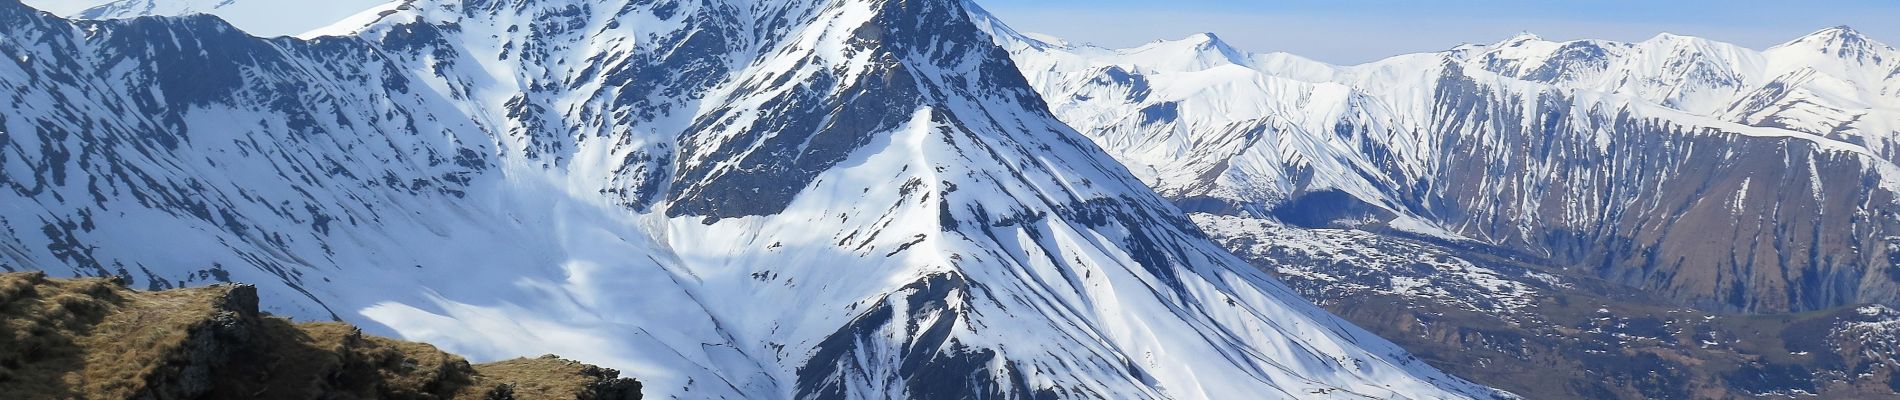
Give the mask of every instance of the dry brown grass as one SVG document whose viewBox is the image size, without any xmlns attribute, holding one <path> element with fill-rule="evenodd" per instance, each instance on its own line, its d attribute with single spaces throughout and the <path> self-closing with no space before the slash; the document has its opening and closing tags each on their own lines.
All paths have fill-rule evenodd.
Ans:
<svg viewBox="0 0 1900 400">
<path fill-rule="evenodd" d="M 349 397 L 354 398 L 412 399 L 438 399 L 455 398 L 460 389 L 474 382 L 474 369 L 464 360 L 426 345 L 368 336 L 353 326 L 335 323 L 294 324 L 281 318 L 265 318 L 258 322 L 261 333 L 252 351 L 234 356 L 232 363 L 246 368 L 223 368 L 215 380 L 220 383 L 207 397 L 216 399 Z"/>
<path fill-rule="evenodd" d="M 618 391 L 630 391 L 636 395 L 639 391 L 639 384 L 631 381 L 614 381 L 619 372 L 560 358 L 551 354 L 537 358 L 523 358 L 475 366 L 484 379 L 490 382 L 506 382 L 515 399 L 524 400 L 557 399 L 593 399 L 599 397 L 611 397 L 611 393 Z"/>
<path fill-rule="evenodd" d="M 296 323 L 283 319 L 258 315 L 254 289 L 229 285 L 155 292 L 133 292 L 108 279 L 51 280 L 39 273 L 0 274 L 0 394 L 7 399 L 121 399 L 125 398 L 286 399 L 638 399 L 638 382 L 617 378 L 618 372 L 552 357 L 513 360 L 478 366 L 429 345 L 364 335 L 358 328 L 338 323 Z"/>
<path fill-rule="evenodd" d="M 53 280 L 39 273 L 0 274 L 0 324 L 5 327 L 4 339 L 0 339 L 0 391 L 21 398 L 129 398 L 146 390 L 157 370 L 177 367 L 176 350 L 186 343 L 185 336 L 210 320 L 223 291 L 209 289 L 183 290 L 143 295 L 128 290 L 107 279 Z"/>
</svg>

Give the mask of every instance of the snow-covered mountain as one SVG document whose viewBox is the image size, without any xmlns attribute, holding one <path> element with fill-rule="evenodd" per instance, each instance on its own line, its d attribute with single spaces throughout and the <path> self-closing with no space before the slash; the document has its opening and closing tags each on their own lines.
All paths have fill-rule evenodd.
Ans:
<svg viewBox="0 0 1900 400">
<path fill-rule="evenodd" d="M 1437 372 L 1388 342 L 1329 315 L 1208 240 L 1190 221 L 1091 142 L 1054 117 L 1011 60 L 955 0 L 418 0 L 376 15 L 348 36 L 259 39 L 209 15 L 77 22 L 0 0 L 0 186 L 0 269 L 125 276 L 137 287 L 163 288 L 217 281 L 250 281 L 279 301 L 265 307 L 276 314 L 355 321 L 482 359 L 555 352 L 626 370 L 662 398 L 1457 398 L 1507 396 Z"/>
<path fill-rule="evenodd" d="M 1895 133 L 1900 131 L 1900 93 L 1895 85 L 1900 81 L 1900 52 L 1844 26 L 1825 29 L 1762 52 L 1704 39 L 1664 34 L 1638 44 L 1588 40 L 1559 43 L 1523 36 L 1485 48 L 1474 61 L 1504 76 L 1576 90 L 1597 91 L 1637 97 L 1643 101 L 1702 116 L 1759 127 L 1778 128 L 1816 135 L 1865 147 L 1891 161 L 1896 159 L 1892 149 Z"/>
<path fill-rule="evenodd" d="M 1899 303 L 1900 209 L 1893 196 L 1900 180 L 1894 161 L 1900 53 L 1847 28 L 1827 29 L 1763 52 L 1672 34 L 1637 43 L 1594 41 L 1550 42 L 1527 34 L 1489 45 L 1468 45 L 1437 53 L 1405 55 L 1357 66 L 1333 66 L 1289 55 L 1244 53 L 1207 34 L 1126 49 L 1107 49 L 1014 32 L 985 14 L 982 26 L 1007 49 L 1059 117 L 1090 137 L 1187 211 L 1265 218 L 1287 224 L 1387 230 L 1513 249 L 1712 310 L 1765 312 L 1820 309 L 1865 302 Z"/>
<path fill-rule="evenodd" d="M 244 31 L 259 36 L 312 36 L 336 33 L 348 33 L 347 29 L 361 27 L 369 21 L 399 7 L 405 1 L 393 0 L 331 0 L 309 1 L 259 0 L 22 0 L 28 5 L 64 16 L 79 19 L 121 19 L 145 16 L 181 16 L 197 14 L 215 15 Z M 324 29 L 336 24 L 345 32 L 334 32 Z"/>
</svg>

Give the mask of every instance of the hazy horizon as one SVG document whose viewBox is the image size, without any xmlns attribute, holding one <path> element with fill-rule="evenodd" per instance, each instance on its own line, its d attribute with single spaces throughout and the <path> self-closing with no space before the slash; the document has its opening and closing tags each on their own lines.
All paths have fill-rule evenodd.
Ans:
<svg viewBox="0 0 1900 400">
<path fill-rule="evenodd" d="M 1076 42 L 1112 47 L 1129 47 L 1160 40 L 1171 40 L 1211 31 L 1240 49 L 1256 52 L 1285 52 L 1337 64 L 1356 64 L 1403 54 L 1444 50 L 1464 43 L 1494 43 L 1526 31 L 1551 40 L 1603 39 L 1621 41 L 1641 41 L 1663 33 L 1700 37 L 1761 50 L 1822 29 L 1846 24 L 1881 42 L 1900 38 L 1900 26 L 1890 22 L 1900 15 L 1900 2 L 1849 0 L 1802 2 L 1689 0 L 1665 2 L 1614 0 L 1583 2 L 1476 0 L 1448 3 L 1380 0 L 1292 1 L 1180 0 L 1164 3 L 1128 0 L 976 0 L 1018 31 L 1048 34 Z"/>
</svg>

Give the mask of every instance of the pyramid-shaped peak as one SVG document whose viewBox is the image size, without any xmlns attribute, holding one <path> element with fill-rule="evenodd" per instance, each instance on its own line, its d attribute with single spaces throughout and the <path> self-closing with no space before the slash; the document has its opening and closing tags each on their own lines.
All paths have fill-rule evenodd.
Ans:
<svg viewBox="0 0 1900 400">
<path fill-rule="evenodd" d="M 1243 53 L 1239 51 L 1214 33 L 1203 32 L 1190 35 L 1180 39 L 1155 41 L 1130 50 L 1136 52 L 1153 52 L 1158 51 L 1171 53 L 1176 57 L 1213 57 L 1238 59 L 1244 57 Z"/>
<path fill-rule="evenodd" d="M 1181 43 L 1190 44 L 1200 48 L 1217 49 L 1228 49 L 1232 47 L 1217 34 L 1210 32 L 1203 32 L 1190 35 L 1177 42 Z"/>
</svg>

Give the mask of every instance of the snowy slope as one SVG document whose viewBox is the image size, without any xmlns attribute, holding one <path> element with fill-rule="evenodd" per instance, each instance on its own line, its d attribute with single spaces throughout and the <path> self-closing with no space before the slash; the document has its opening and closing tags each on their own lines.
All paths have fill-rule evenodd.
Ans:
<svg viewBox="0 0 1900 400">
<path fill-rule="evenodd" d="M 75 15 L 83 11 L 109 3 L 115 2 L 119 0 L 28 0 L 22 2 L 35 8 L 60 15 Z"/>
<path fill-rule="evenodd" d="M 1383 340 L 1327 314 L 1207 240 L 1187 219 L 1088 140 L 1059 121 L 957 0 L 666 1 L 632 0 L 417 1 L 343 37 L 256 39 L 214 18 L 199 16 L 94 22 L 58 19 L 0 0 L 0 107 L 0 185 L 0 268 L 130 277 L 135 286 L 158 288 L 218 281 L 253 282 L 283 301 L 266 307 L 276 314 L 357 321 L 483 359 L 553 352 L 627 370 L 661 398 L 1458 398 L 1498 395 L 1436 371 Z"/>
<path fill-rule="evenodd" d="M 1405 122 L 1362 92 L 1340 83 L 1305 81 L 1270 72 L 1280 70 L 1335 76 L 1338 72 L 1315 73 L 1317 63 L 1283 55 L 1250 56 L 1239 53 L 1215 36 L 1204 34 L 1173 42 L 1158 42 L 1133 49 L 1113 50 L 1088 47 L 1059 47 L 1028 38 L 1003 34 L 1004 46 L 1013 50 L 1027 77 L 1050 100 L 1054 112 L 1086 133 L 1166 195 L 1183 200 L 1191 209 L 1214 204 L 1254 208 L 1250 214 L 1271 214 L 1274 208 L 1291 202 L 1299 193 L 1329 191 L 1346 192 L 1387 214 L 1404 211 L 1394 199 L 1405 181 L 1378 171 L 1384 165 L 1422 152 L 1431 138 L 1401 130 Z M 1365 156 L 1362 149 L 1382 151 L 1381 155 Z"/>
<path fill-rule="evenodd" d="M 25 4 L 64 16 L 81 19 L 119 19 L 143 16 L 179 16 L 197 14 L 216 15 L 248 33 L 260 36 L 302 35 L 359 14 L 375 15 L 391 9 L 403 2 L 395 0 L 334 0 L 312 1 L 252 0 L 23 0 Z"/>
<path fill-rule="evenodd" d="M 1187 211 L 1272 219 L 1302 227 L 1352 227 L 1475 241 L 1548 257 L 1558 263 L 1590 268 L 1606 279 L 1663 293 L 1684 302 L 1723 311 L 1813 310 L 1861 302 L 1900 302 L 1900 281 L 1888 254 L 1900 225 L 1896 207 L 1895 104 L 1900 52 L 1846 28 L 1829 28 L 1764 52 L 1667 33 L 1637 44 L 1595 40 L 1552 42 L 1527 34 L 1489 45 L 1466 45 L 1442 52 L 1406 55 L 1355 66 L 1331 66 L 1290 55 L 1241 53 L 1209 33 L 1125 49 L 1106 49 L 1016 32 L 985 14 L 983 27 L 1008 50 L 1060 119 L 1082 131 Z M 1801 255 L 1776 249 L 1814 249 Z"/>
<path fill-rule="evenodd" d="M 1585 40 L 1559 43 L 1521 37 L 1492 46 L 1471 60 L 1500 75 L 1577 90 L 1597 91 L 1637 97 L 1647 102 L 1698 115 L 1755 126 L 1791 130 L 1864 146 L 1892 162 L 1897 159 L 1892 148 L 1900 115 L 1900 94 L 1893 91 L 1892 80 L 1900 70 L 1900 52 L 1847 27 L 1827 28 L 1761 52 L 1704 39 L 1664 34 L 1640 43 L 1624 43 Z"/>
</svg>

